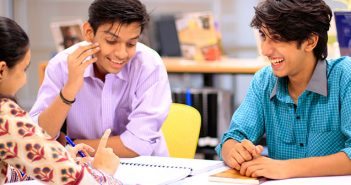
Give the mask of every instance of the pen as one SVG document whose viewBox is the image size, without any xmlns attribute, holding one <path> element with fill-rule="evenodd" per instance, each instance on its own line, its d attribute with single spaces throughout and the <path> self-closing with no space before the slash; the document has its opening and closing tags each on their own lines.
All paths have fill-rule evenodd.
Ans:
<svg viewBox="0 0 351 185">
<path fill-rule="evenodd" d="M 65 136 L 66 141 L 73 147 L 75 147 L 75 143 L 67 136 Z M 82 151 L 78 151 L 78 154 L 82 157 L 86 157 L 86 156 Z"/>
</svg>

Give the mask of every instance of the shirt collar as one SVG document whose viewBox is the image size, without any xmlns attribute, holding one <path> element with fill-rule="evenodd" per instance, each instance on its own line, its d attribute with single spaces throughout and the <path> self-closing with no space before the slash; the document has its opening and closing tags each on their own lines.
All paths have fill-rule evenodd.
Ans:
<svg viewBox="0 0 351 185">
<path fill-rule="evenodd" d="M 307 90 L 321 95 L 326 96 L 328 95 L 327 84 L 327 69 L 326 60 L 321 60 L 323 61 L 318 61 L 311 78 L 306 89 Z M 277 93 L 279 82 L 283 82 L 281 80 L 277 80 L 273 89 L 270 96 L 270 99 L 274 97 Z"/>
<path fill-rule="evenodd" d="M 123 67 L 121 71 L 116 74 L 107 74 L 106 77 L 108 76 L 112 76 L 120 79 L 124 81 L 128 80 L 127 79 L 127 71 L 128 65 L 130 62 L 129 60 L 128 64 L 125 64 L 127 65 Z M 92 64 L 90 64 L 86 69 L 84 73 L 84 78 L 95 77 L 96 77 L 94 71 L 94 65 Z"/>
</svg>

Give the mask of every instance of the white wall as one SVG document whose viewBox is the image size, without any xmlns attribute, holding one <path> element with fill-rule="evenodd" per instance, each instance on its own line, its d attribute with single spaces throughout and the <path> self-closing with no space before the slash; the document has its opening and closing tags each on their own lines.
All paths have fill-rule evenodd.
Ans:
<svg viewBox="0 0 351 185">
<path fill-rule="evenodd" d="M 0 3 L 0 16 L 4 16 L 6 17 L 13 18 L 13 1 L 11 0 L 1 0 Z"/>
</svg>

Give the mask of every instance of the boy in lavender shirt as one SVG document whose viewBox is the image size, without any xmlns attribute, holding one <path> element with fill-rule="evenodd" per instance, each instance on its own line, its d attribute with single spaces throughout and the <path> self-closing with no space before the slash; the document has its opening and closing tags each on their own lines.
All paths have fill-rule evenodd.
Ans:
<svg viewBox="0 0 351 185">
<path fill-rule="evenodd" d="M 108 144 L 119 157 L 132 157 L 140 155 L 152 155 L 167 156 L 168 152 L 164 138 L 160 129 L 167 115 L 171 102 L 171 96 L 169 83 L 166 70 L 160 57 L 154 50 L 138 42 L 141 33 L 149 18 L 144 5 L 138 0 L 96 0 L 89 6 L 89 20 L 83 24 L 83 34 L 87 42 L 79 43 L 59 53 L 49 61 L 45 74 L 45 78 L 39 90 L 37 99 L 31 111 L 31 116 L 53 137 L 58 135 L 65 120 L 67 124 L 67 136 L 76 139 L 75 143 L 85 143 L 96 148 L 103 133 L 106 129 L 111 128 L 112 132 Z"/>
</svg>

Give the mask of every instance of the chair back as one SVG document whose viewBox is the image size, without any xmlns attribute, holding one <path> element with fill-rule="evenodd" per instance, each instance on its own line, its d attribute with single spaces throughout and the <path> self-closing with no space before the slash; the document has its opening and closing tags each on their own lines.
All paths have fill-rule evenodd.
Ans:
<svg viewBox="0 0 351 185">
<path fill-rule="evenodd" d="M 170 157 L 187 158 L 194 158 L 195 156 L 201 125 L 201 117 L 199 112 L 195 108 L 188 106 L 184 104 L 172 103 L 168 116 L 165 121 L 161 129 L 164 135 L 167 145 Z"/>
</svg>

